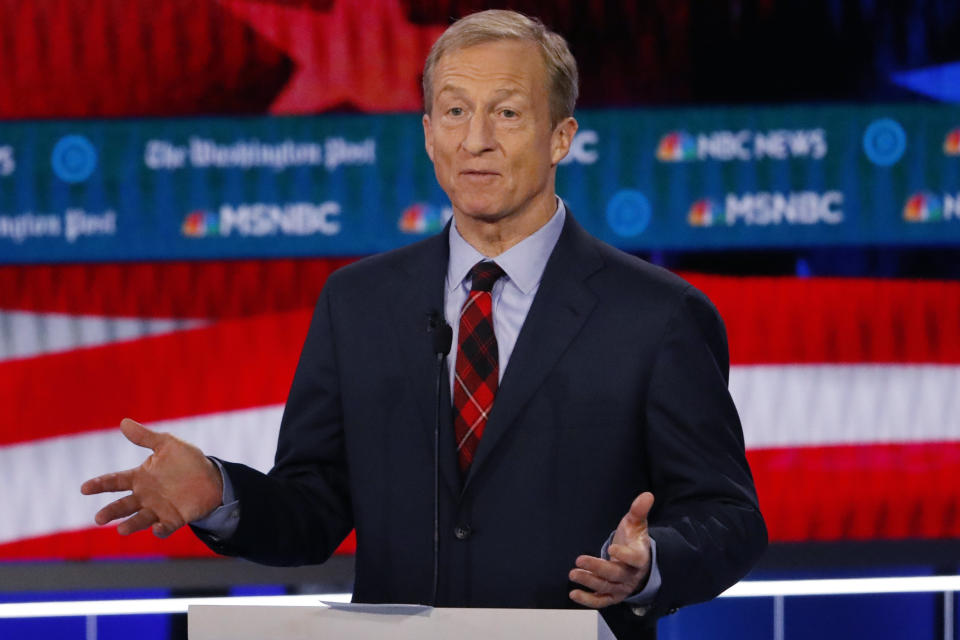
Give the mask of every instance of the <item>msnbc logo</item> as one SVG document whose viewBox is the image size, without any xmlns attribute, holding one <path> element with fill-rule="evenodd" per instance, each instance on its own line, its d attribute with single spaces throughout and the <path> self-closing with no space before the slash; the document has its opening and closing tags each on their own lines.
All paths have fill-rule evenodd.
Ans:
<svg viewBox="0 0 960 640">
<path fill-rule="evenodd" d="M 671 131 L 664 135 L 660 141 L 656 153 L 657 159 L 662 162 L 678 162 L 694 160 L 698 159 L 697 145 L 693 137 L 684 131 Z"/>
<path fill-rule="evenodd" d="M 306 236 L 318 234 L 330 236 L 338 234 L 341 229 L 340 215 L 342 210 L 337 202 L 329 201 L 318 204 L 308 202 L 286 203 L 246 203 L 234 205 L 221 205 L 217 212 L 197 210 L 187 214 L 180 229 L 184 236 L 197 238 L 214 236 L 227 237 L 235 235 L 243 237 L 288 236 Z"/>
<path fill-rule="evenodd" d="M 720 225 L 731 227 L 737 225 L 754 226 L 807 225 L 827 224 L 832 225 L 843 223 L 843 194 L 839 191 L 816 192 L 812 191 L 772 192 L 728 193 L 722 201 L 705 198 L 695 201 L 688 211 L 687 222 L 692 227 L 714 227 Z"/>
<path fill-rule="evenodd" d="M 724 217 L 714 201 L 708 198 L 704 198 L 694 202 L 689 211 L 687 216 L 688 224 L 692 227 L 708 227 L 718 223 L 724 222 Z"/>
<path fill-rule="evenodd" d="M 943 143 L 943 148 L 945 155 L 952 156 L 956 156 L 960 155 L 960 126 L 948 132 Z"/>
<path fill-rule="evenodd" d="M 917 192 L 908 199 L 903 211 L 903 217 L 906 222 L 932 222 L 942 220 L 944 216 L 944 211 L 940 199 L 928 192 Z"/>
<path fill-rule="evenodd" d="M 219 216 L 213 213 L 202 210 L 197 210 L 187 214 L 181 226 L 181 234 L 187 237 L 202 237 L 218 234 L 219 228 Z"/>
<path fill-rule="evenodd" d="M 440 231 L 446 222 L 452 215 L 452 209 L 439 207 L 423 203 L 415 203 L 404 210 L 398 222 L 398 228 L 401 232 L 413 234 L 432 233 Z"/>
</svg>

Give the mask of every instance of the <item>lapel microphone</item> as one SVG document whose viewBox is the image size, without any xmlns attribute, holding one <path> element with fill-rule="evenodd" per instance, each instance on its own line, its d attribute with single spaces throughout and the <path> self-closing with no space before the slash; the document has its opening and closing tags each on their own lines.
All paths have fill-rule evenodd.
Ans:
<svg viewBox="0 0 960 640">
<path fill-rule="evenodd" d="M 440 311 L 432 310 L 427 313 L 427 332 L 431 334 L 433 350 L 436 357 L 436 408 L 434 438 L 434 514 L 433 547 L 433 580 L 431 602 L 431 606 L 437 607 L 439 550 L 439 438 L 442 404 L 442 388 L 445 357 L 449 354 L 452 343 L 452 329 Z"/>
<path fill-rule="evenodd" d="M 452 327 L 445 320 L 443 316 L 439 311 L 433 310 L 427 314 L 428 318 L 427 332 L 432 334 L 434 354 L 440 359 L 447 356 L 450 351 L 452 343 Z"/>
</svg>

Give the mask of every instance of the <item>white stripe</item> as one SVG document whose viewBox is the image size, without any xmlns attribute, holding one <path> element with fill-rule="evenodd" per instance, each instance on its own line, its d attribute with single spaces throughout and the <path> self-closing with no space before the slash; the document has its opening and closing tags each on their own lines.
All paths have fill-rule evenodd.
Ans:
<svg viewBox="0 0 960 640">
<path fill-rule="evenodd" d="M 461 377 L 457 374 L 455 374 L 456 379 L 462 388 L 467 397 L 471 402 L 480 412 L 483 418 L 487 418 L 487 412 L 475 399 L 474 395 L 470 393 L 464 382 Z"/>
<path fill-rule="evenodd" d="M 458 444 L 456 449 L 458 453 L 462 448 L 470 436 L 475 430 L 480 423 L 485 417 L 485 414 L 477 417 L 475 421 L 468 430 L 462 439 Z"/>
<path fill-rule="evenodd" d="M 740 412 L 747 446 L 752 448 L 960 440 L 960 365 L 752 365 L 732 367 L 730 389 Z M 92 476 L 136 466 L 146 457 L 147 451 L 126 442 L 116 429 L 0 447 L 0 501 L 4 517 L 0 518 L 0 543 L 91 527 L 94 513 L 111 500 L 108 496 L 79 496 L 79 484 Z M 207 453 L 266 470 L 271 466 L 282 407 L 275 406 L 182 419 L 149 425 L 196 444 Z"/>
<path fill-rule="evenodd" d="M 802 596 L 823 595 L 951 592 L 960 591 L 960 576 L 924 576 L 918 577 L 863 578 L 845 579 L 786 580 L 772 581 L 743 581 L 723 592 L 720 597 Z"/>
<path fill-rule="evenodd" d="M 485 420 L 489 417 L 487 411 L 478 403 L 473 395 L 472 395 L 459 375 L 455 374 L 456 381 L 459 383 L 467 397 L 480 413 L 480 414 L 475 421 L 470 427 L 456 447 L 457 453 L 461 450 L 466 441 L 475 430 L 482 420 Z"/>
<path fill-rule="evenodd" d="M 777 595 L 773 597 L 774 613 L 774 618 L 773 622 L 774 630 L 774 640 L 785 640 L 785 598 L 781 595 Z"/>
<path fill-rule="evenodd" d="M 3 516 L 0 520 L 0 543 L 49 534 L 94 527 L 93 516 L 100 508 L 122 494 L 83 496 L 79 493 L 80 483 L 92 477 L 137 466 L 149 455 L 149 451 L 129 443 L 117 428 L 0 447 L 0 504 Z M 150 428 L 170 433 L 197 446 L 207 454 L 243 463 L 264 471 L 271 468 L 283 406 L 276 405 L 267 407 L 151 423 Z"/>
<path fill-rule="evenodd" d="M 162 319 L 111 317 L 57 313 L 41 313 L 14 311 L 0 311 L 0 361 L 66 351 L 78 348 L 95 346 L 195 328 L 208 324 L 206 320 L 186 319 Z"/>
<path fill-rule="evenodd" d="M 20 603 L 0 604 L 0 618 L 23 618 L 46 617 L 183 613 L 192 605 L 223 605 L 322 606 L 326 602 L 350 602 L 350 593 L 329 593 L 324 594 L 289 596 L 261 596 L 198 598 L 182 598 Z M 743 581 L 723 592 L 719 597 L 761 597 L 863 594 L 960 592 L 960 576 L 927 576 L 854 579 Z"/>
<path fill-rule="evenodd" d="M 943 640 L 955 640 L 954 629 L 954 604 L 955 598 L 953 593 L 944 593 L 943 598 Z"/>
<path fill-rule="evenodd" d="M 0 619 L 11 618 L 68 617 L 89 616 L 155 614 L 186 613 L 190 605 L 301 606 L 322 606 L 326 602 L 346 603 L 351 601 L 351 593 L 327 593 L 323 594 L 288 596 L 249 596 L 194 598 L 139 599 L 59 602 L 35 602 L 0 604 Z"/>
<path fill-rule="evenodd" d="M 747 448 L 759 448 L 855 444 L 904 443 L 929 441 L 960 440 L 960 366 L 952 365 L 764 365 L 731 367 L 730 390 L 741 417 Z"/>
<path fill-rule="evenodd" d="M 472 291 L 468 296 L 468 297 L 461 309 L 460 313 L 458 317 L 461 318 L 466 310 L 473 305 L 479 295 L 472 295 Z"/>
</svg>

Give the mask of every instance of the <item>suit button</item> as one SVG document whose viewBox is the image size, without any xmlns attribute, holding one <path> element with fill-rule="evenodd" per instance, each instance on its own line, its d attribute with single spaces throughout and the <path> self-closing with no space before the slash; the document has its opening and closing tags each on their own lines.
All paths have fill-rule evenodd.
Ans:
<svg viewBox="0 0 960 640">
<path fill-rule="evenodd" d="M 469 526 L 464 525 L 455 527 L 454 532 L 455 537 L 459 540 L 466 540 L 471 534 L 471 530 Z"/>
</svg>

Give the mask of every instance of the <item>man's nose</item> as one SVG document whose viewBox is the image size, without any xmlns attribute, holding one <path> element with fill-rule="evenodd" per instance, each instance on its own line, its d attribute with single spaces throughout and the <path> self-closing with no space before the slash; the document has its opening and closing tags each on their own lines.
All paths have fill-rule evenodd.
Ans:
<svg viewBox="0 0 960 640">
<path fill-rule="evenodd" d="M 468 124 L 468 129 L 462 147 L 472 155 L 478 155 L 490 150 L 494 149 L 496 145 L 495 141 L 493 124 L 488 114 L 478 111 L 472 115 Z"/>
</svg>

